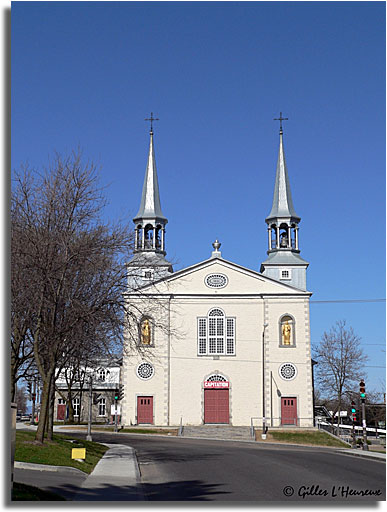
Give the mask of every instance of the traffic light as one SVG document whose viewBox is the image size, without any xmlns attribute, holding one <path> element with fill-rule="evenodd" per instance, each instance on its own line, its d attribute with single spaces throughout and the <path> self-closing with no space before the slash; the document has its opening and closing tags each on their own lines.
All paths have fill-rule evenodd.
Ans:
<svg viewBox="0 0 387 512">
<path fill-rule="evenodd" d="M 115 401 L 119 400 L 119 390 L 120 389 L 116 388 L 114 394 L 114 399 Z"/>
<path fill-rule="evenodd" d="M 354 401 L 352 401 L 351 404 L 351 408 L 352 420 L 354 424 L 357 420 L 356 413 L 356 406 Z"/>
<path fill-rule="evenodd" d="M 365 400 L 366 395 L 365 390 L 365 383 L 363 379 L 360 382 L 359 387 L 360 385 L 360 397 L 363 403 Z"/>
<path fill-rule="evenodd" d="M 31 397 L 32 391 L 32 382 L 28 382 L 27 385 L 28 392 Z"/>
<path fill-rule="evenodd" d="M 124 396 L 124 385 L 120 384 L 119 387 L 119 400 L 123 400 Z"/>
</svg>

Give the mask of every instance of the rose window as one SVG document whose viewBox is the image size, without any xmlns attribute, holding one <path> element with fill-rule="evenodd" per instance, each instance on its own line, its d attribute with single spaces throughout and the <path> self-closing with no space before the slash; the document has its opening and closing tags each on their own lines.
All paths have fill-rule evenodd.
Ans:
<svg viewBox="0 0 387 512">
<path fill-rule="evenodd" d="M 137 376 L 142 379 L 144 380 L 148 380 L 149 379 L 153 376 L 154 372 L 154 368 L 153 367 L 150 363 L 145 362 L 138 365 L 137 370 Z"/>
<path fill-rule="evenodd" d="M 285 363 L 280 366 L 279 371 L 280 376 L 285 380 L 291 380 L 295 378 L 297 374 L 297 369 L 295 365 L 291 363 Z"/>
</svg>

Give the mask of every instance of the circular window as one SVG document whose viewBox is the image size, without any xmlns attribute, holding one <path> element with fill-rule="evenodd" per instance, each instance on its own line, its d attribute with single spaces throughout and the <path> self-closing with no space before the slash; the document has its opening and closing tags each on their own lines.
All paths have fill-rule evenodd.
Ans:
<svg viewBox="0 0 387 512">
<path fill-rule="evenodd" d="M 137 368 L 137 376 L 143 380 L 147 380 L 151 378 L 154 374 L 154 369 L 152 365 L 150 363 L 144 362 L 145 363 L 140 363 Z"/>
<path fill-rule="evenodd" d="M 205 277 L 205 283 L 208 287 L 213 288 L 221 288 L 225 287 L 228 283 L 228 277 L 222 274 L 210 274 Z"/>
<path fill-rule="evenodd" d="M 291 363 L 285 363 L 280 366 L 279 371 L 279 375 L 285 380 L 291 380 L 295 378 L 297 374 L 297 369 L 295 365 Z"/>
</svg>

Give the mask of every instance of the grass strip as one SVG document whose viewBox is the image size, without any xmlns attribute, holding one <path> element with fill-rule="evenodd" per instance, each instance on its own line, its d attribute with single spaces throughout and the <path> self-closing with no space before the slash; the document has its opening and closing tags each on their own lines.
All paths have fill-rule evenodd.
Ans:
<svg viewBox="0 0 387 512">
<path fill-rule="evenodd" d="M 67 466 L 79 469 L 87 473 L 91 473 L 95 466 L 109 447 L 98 443 L 77 439 L 73 443 L 70 435 L 54 434 L 53 441 L 44 441 L 43 446 L 34 442 L 35 436 L 35 432 L 16 431 L 15 461 L 39 464 L 44 464 L 58 466 Z M 81 462 L 71 458 L 71 454 L 72 448 L 86 448 L 86 459 Z"/>
<path fill-rule="evenodd" d="M 45 491 L 36 487 L 16 482 L 13 483 L 12 497 L 12 501 L 66 501 L 65 498 L 57 494 L 47 491 Z"/>
<path fill-rule="evenodd" d="M 332 437 L 324 432 L 319 431 L 317 432 L 281 431 L 272 431 L 267 434 L 267 441 L 281 442 L 286 443 L 303 444 L 321 446 L 344 447 L 349 447 L 346 443 Z M 261 440 L 260 432 L 256 431 L 256 439 Z"/>
</svg>

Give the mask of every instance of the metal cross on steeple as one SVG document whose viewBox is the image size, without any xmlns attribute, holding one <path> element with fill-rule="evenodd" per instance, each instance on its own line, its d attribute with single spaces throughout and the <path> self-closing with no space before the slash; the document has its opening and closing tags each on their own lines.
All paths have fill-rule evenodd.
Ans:
<svg viewBox="0 0 387 512">
<path fill-rule="evenodd" d="M 280 122 L 280 133 L 282 133 L 282 121 L 284 120 L 288 120 L 288 118 L 283 118 L 282 116 L 282 112 L 280 112 L 280 116 L 279 118 L 275 118 L 272 120 L 279 120 Z"/>
<path fill-rule="evenodd" d="M 151 125 L 150 126 L 150 133 L 153 133 L 153 121 L 155 121 L 159 120 L 158 118 L 154 118 L 153 116 L 153 112 L 151 112 L 151 114 L 150 118 L 146 118 L 145 121 L 150 121 Z"/>
</svg>

